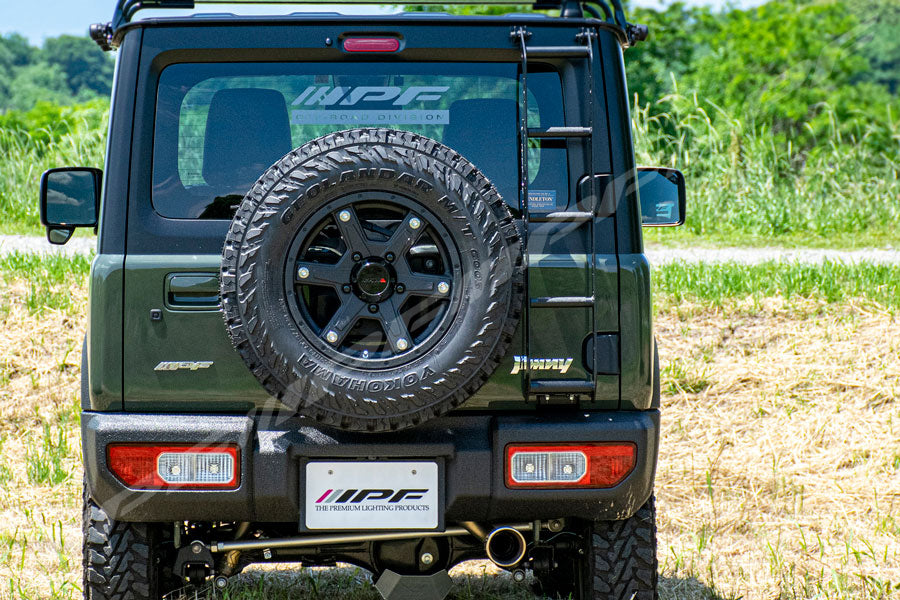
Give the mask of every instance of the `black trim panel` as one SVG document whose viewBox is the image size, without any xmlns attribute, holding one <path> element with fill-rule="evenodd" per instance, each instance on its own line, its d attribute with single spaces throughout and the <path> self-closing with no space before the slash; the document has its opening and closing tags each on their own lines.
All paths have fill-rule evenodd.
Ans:
<svg viewBox="0 0 900 600">
<path fill-rule="evenodd" d="M 435 419 L 415 429 L 384 435 L 367 435 L 316 428 L 301 419 L 273 417 L 82 413 L 82 428 L 86 476 L 93 496 L 113 518 L 129 521 L 219 520 L 223 521 L 300 522 L 300 465 L 309 458 L 360 459 L 439 459 L 445 464 L 445 522 L 452 523 L 463 521 L 514 522 L 572 516 L 597 519 L 623 519 L 634 513 L 651 494 L 658 452 L 659 410 L 576 413 L 560 416 L 525 416 L 497 417 L 472 415 Z M 241 447 L 241 485 L 234 491 L 130 491 L 106 468 L 106 446 L 111 442 L 206 443 L 238 443 Z M 511 443 L 630 441 L 639 448 L 635 469 L 619 486 L 607 489 L 552 490 L 506 489 L 504 482 L 504 448 Z"/>
</svg>

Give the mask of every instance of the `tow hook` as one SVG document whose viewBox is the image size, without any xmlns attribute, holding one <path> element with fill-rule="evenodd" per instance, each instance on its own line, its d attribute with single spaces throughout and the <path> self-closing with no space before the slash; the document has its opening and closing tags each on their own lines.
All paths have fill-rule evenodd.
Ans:
<svg viewBox="0 0 900 600">
<path fill-rule="evenodd" d="M 209 547 L 201 541 L 193 541 L 188 545 L 181 547 L 178 551 L 173 568 L 173 572 L 179 575 L 184 581 L 196 586 L 202 585 L 213 573 L 213 558 Z M 220 582 L 216 581 L 217 587 Z"/>
</svg>

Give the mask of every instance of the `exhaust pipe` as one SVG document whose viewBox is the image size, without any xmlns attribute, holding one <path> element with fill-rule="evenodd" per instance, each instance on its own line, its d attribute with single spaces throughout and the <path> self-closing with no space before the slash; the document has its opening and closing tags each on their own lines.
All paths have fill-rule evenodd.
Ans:
<svg viewBox="0 0 900 600">
<path fill-rule="evenodd" d="M 508 568 L 516 565 L 524 559 L 527 548 L 527 543 L 525 538 L 519 530 L 508 526 L 495 528 L 487 537 L 485 547 L 488 558 L 499 567 Z"/>
</svg>

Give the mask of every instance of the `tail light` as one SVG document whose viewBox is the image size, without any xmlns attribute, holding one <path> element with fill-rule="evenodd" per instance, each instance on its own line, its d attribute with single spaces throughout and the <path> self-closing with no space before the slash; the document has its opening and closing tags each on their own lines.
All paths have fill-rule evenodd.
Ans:
<svg viewBox="0 0 900 600">
<path fill-rule="evenodd" d="M 372 37 L 368 38 L 356 37 L 351 38 L 346 38 L 343 42 L 343 49 L 347 52 L 395 52 L 399 50 L 400 46 L 400 42 L 397 38 L 389 37 Z"/>
<path fill-rule="evenodd" d="M 617 485 L 634 469 L 637 447 L 631 443 L 604 443 L 600 444 L 552 445 L 509 445 L 506 450 L 506 485 L 511 488 L 605 488 Z"/>
<path fill-rule="evenodd" d="M 239 483 L 239 449 L 235 446 L 158 445 L 130 444 L 112 444 L 107 447 L 108 466 L 119 479 L 130 488 L 143 489 L 235 489 Z"/>
</svg>

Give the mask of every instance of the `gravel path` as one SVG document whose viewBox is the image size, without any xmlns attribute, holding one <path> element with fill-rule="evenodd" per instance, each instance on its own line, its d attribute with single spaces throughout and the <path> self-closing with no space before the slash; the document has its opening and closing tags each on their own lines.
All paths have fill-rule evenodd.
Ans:
<svg viewBox="0 0 900 600">
<path fill-rule="evenodd" d="M 851 263 L 866 262 L 889 264 L 900 264 L 900 250 L 888 249 L 837 250 L 827 249 L 788 249 L 775 247 L 753 248 L 726 247 L 722 248 L 668 248 L 651 245 L 645 250 L 651 265 L 658 265 L 678 261 L 715 263 L 732 261 L 744 264 L 753 264 L 773 260 L 813 263 L 820 263 L 826 260 Z M 43 253 L 84 254 L 94 251 L 96 244 L 96 239 L 92 237 L 77 237 L 64 246 L 54 246 L 41 237 L 17 235 L 0 235 L 0 256 L 13 252 Z"/>
<path fill-rule="evenodd" d="M 96 237 L 75 237 L 63 246 L 50 244 L 45 237 L 17 235 L 0 235 L 0 256 L 15 252 L 53 254 L 87 254 L 96 250 Z"/>
</svg>

